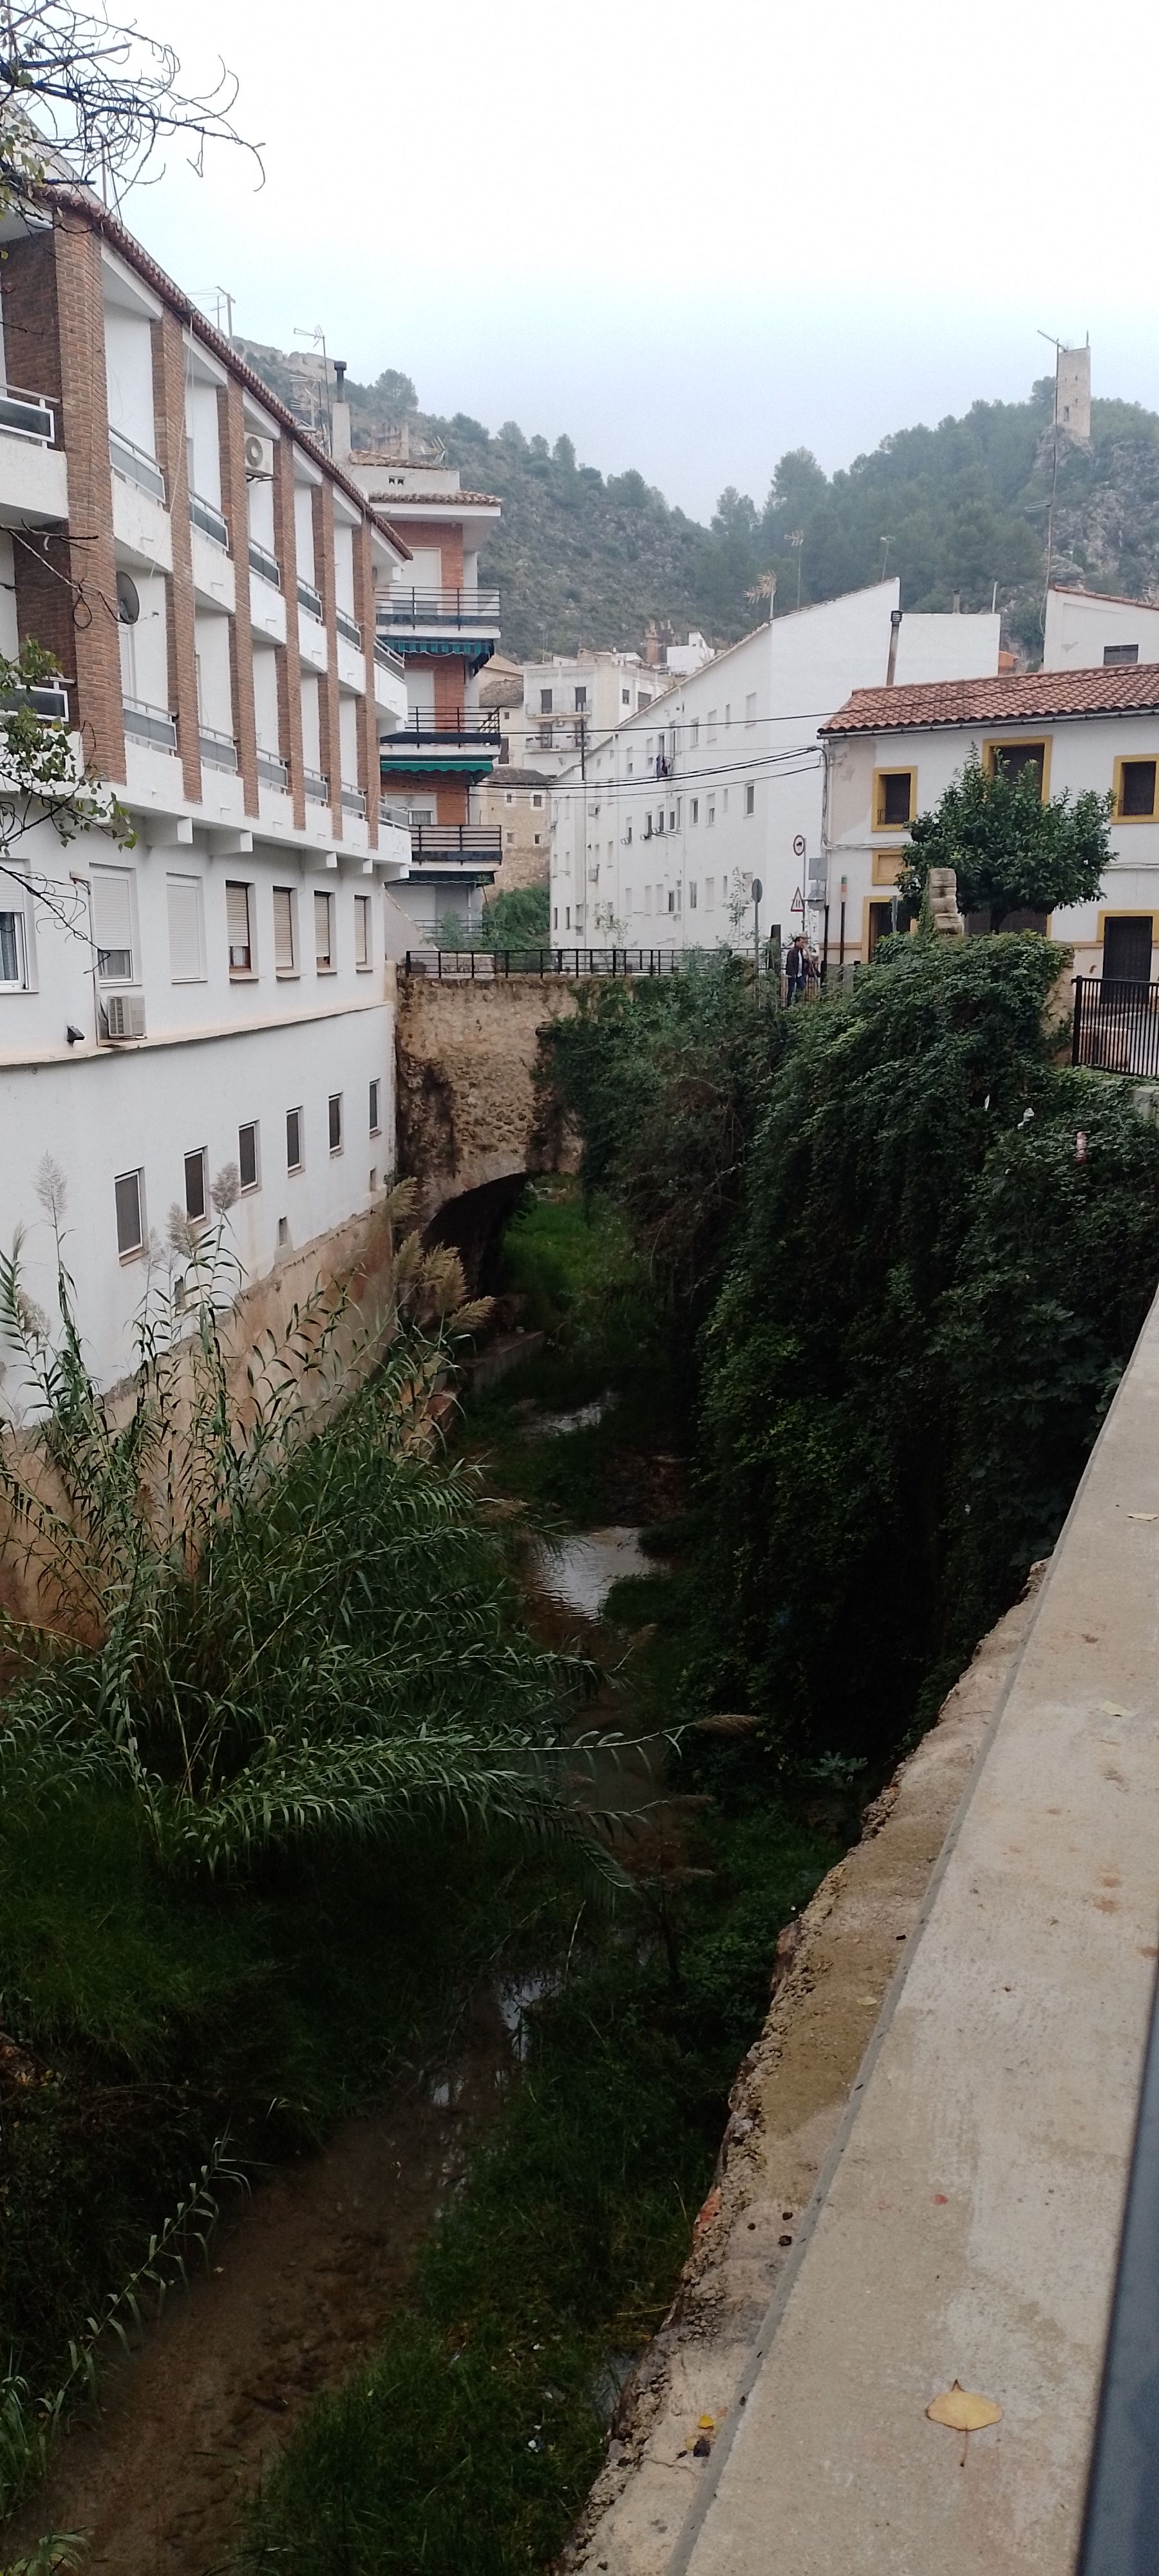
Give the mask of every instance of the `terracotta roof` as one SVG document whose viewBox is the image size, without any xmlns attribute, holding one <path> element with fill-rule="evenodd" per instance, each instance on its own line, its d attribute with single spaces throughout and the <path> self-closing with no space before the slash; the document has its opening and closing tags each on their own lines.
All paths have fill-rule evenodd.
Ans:
<svg viewBox="0 0 1159 2576">
<path fill-rule="evenodd" d="M 484 505 L 497 508 L 502 506 L 500 496 L 474 491 L 462 491 L 451 493 L 430 493 L 420 490 L 407 490 L 390 494 L 390 507 L 408 507 L 419 504 L 425 509 L 433 507 L 453 508 Z M 368 459 L 357 450 L 353 450 L 350 461 L 366 472 L 377 470 L 373 459 Z"/>
<path fill-rule="evenodd" d="M 53 184 L 38 192 L 46 203 L 77 216 L 105 237 L 109 243 L 179 317 L 191 331 L 293 437 L 307 455 L 365 512 L 405 560 L 412 560 L 412 552 L 401 535 L 306 430 L 294 414 L 203 315 L 131 233 L 98 200 L 82 187 Z"/>
<path fill-rule="evenodd" d="M 1091 592 L 1081 584 L 1052 583 L 1050 587 L 1052 596 L 1087 599 L 1096 605 L 1105 603 L 1125 605 L 1129 607 L 1153 611 L 1159 603 L 1133 595 L 1103 592 Z"/>
<path fill-rule="evenodd" d="M 1159 663 L 998 676 L 994 678 L 857 690 L 819 730 L 822 735 L 1020 722 L 1121 713 L 1159 713 Z"/>
</svg>

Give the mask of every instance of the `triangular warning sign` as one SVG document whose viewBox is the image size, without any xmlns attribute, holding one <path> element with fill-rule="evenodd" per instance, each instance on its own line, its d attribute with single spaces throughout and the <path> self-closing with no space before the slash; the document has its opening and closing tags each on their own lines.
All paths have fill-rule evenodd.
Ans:
<svg viewBox="0 0 1159 2576">
<path fill-rule="evenodd" d="M 797 887 L 792 900 L 791 909 L 793 914 L 803 914 L 805 907 L 801 888 Z"/>
</svg>

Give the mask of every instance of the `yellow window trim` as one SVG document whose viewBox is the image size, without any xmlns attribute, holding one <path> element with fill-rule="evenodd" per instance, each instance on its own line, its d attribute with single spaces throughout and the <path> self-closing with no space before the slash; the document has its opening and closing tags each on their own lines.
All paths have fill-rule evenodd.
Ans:
<svg viewBox="0 0 1159 2576">
<path fill-rule="evenodd" d="M 1041 787 L 1041 802 L 1049 801 L 1052 736 L 1042 730 L 1025 733 L 1019 736 L 1000 736 L 984 740 L 982 748 L 982 765 L 987 774 L 994 775 L 999 753 L 1027 746 L 1041 746 L 1043 751 L 1043 763 Z"/>
<path fill-rule="evenodd" d="M 872 855 L 872 882 L 875 887 L 888 887 L 896 885 L 902 869 L 907 862 L 907 850 L 884 847 L 874 849 Z"/>
<path fill-rule="evenodd" d="M 1117 756 L 1114 761 L 1113 800 L 1112 821 L 1116 824 L 1129 825 L 1152 822 L 1159 818 L 1159 755 L 1142 756 Z M 1154 760 L 1156 775 L 1155 801 L 1149 814 L 1125 814 L 1122 810 L 1122 774 L 1125 766 L 1139 766 L 1141 760 L 1149 757 Z"/>
<path fill-rule="evenodd" d="M 870 919 L 871 909 L 876 901 L 882 910 L 889 910 L 888 903 L 880 897 L 864 896 L 862 904 L 862 923 L 860 947 L 860 958 L 868 963 L 870 955 Z M 846 949 L 847 962 L 849 957 L 849 944 L 847 940 Z"/>
<path fill-rule="evenodd" d="M 907 831 L 915 816 L 917 767 L 898 766 L 874 769 L 872 782 L 871 825 L 872 831 L 893 833 Z M 886 778 L 894 778 L 904 776 L 909 779 L 909 811 L 905 822 L 886 823 L 881 819 L 884 802 L 884 782 Z"/>
<path fill-rule="evenodd" d="M 1150 918 L 1152 929 L 1152 947 L 1159 945 L 1158 915 L 1142 905 L 1111 906 L 1099 908 L 1096 936 L 1096 943 L 1101 946 L 1104 941 L 1104 929 L 1106 921 L 1118 918 L 1128 918 L 1138 920 Z M 1090 943 L 1076 942 L 1076 945 Z"/>
</svg>

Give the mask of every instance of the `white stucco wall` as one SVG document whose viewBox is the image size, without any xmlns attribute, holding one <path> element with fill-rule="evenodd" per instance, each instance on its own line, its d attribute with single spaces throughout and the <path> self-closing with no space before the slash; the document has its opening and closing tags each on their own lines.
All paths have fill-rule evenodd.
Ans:
<svg viewBox="0 0 1159 2576">
<path fill-rule="evenodd" d="M 1105 651 L 1136 645 L 1138 663 L 1159 662 L 1159 608 L 1140 602 L 1053 587 L 1048 593 L 1044 637 L 1043 668 L 1047 670 L 1103 666 Z"/>
</svg>

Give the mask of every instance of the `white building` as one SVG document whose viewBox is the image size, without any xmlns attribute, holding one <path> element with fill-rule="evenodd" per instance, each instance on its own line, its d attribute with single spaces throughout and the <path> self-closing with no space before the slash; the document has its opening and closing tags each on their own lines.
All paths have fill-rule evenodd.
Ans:
<svg viewBox="0 0 1159 2576">
<path fill-rule="evenodd" d="M 1075 949 L 1076 971 L 1130 982 L 1151 980 L 1159 947 L 1159 668 L 1159 662 L 1058 669 L 973 682 L 856 691 L 825 727 L 826 825 L 822 860 L 829 910 L 831 963 L 842 949 L 846 963 L 869 958 L 893 919 L 890 893 L 904 861 L 910 821 L 935 805 L 969 759 L 1036 776 L 1042 797 L 1093 792 L 1114 797 L 1110 836 L 1114 854 L 1100 901 L 1061 910 L 1038 925 Z"/>
<path fill-rule="evenodd" d="M 593 651 L 569 657 L 558 655 L 523 664 L 522 723 L 510 709 L 503 729 L 510 734 L 510 758 L 547 776 L 555 776 L 601 735 L 647 709 L 672 684 L 673 677 L 689 675 L 713 657 L 703 637 L 694 629 L 683 646 L 658 647 L 655 662 L 635 651 Z"/>
<path fill-rule="evenodd" d="M 50 696 L 77 749 L 114 788 L 137 837 L 127 848 L 97 830 L 64 845 L 44 820 L 12 843 L 0 881 L 0 1234 L 25 1229 L 25 1285 L 51 1314 L 56 1260 L 42 1196 L 46 1157 L 67 1185 L 65 1253 L 85 1342 L 103 1381 L 118 1380 L 132 1361 L 132 1330 L 154 1258 L 164 1253 L 171 1209 L 195 1231 L 213 1219 L 213 1178 L 232 1166 L 239 1193 L 231 1225 L 246 1278 L 253 1283 L 371 1211 L 394 1157 L 394 1017 L 386 887 L 409 873 L 410 835 L 379 819 L 379 734 L 407 712 L 401 663 L 375 649 L 374 584 L 406 561 L 406 545 L 112 217 L 84 191 L 61 188 L 6 248 L 2 280 L 5 347 L 34 393 L 0 403 L 0 649 L 12 657 L 31 638 L 56 653 L 61 680 Z"/>
<path fill-rule="evenodd" d="M 779 923 L 785 936 L 803 925 L 811 886 L 820 879 L 822 840 L 822 760 L 818 729 L 858 685 L 997 672 L 1000 622 L 997 615 L 902 615 L 896 579 L 771 621 L 674 684 L 586 752 L 556 779 L 552 793 L 552 939 L 566 943 L 693 947 L 753 939 L 753 880 L 762 884 L 761 925 Z M 823 897 L 807 920 L 816 937 L 821 929 Z"/>
<path fill-rule="evenodd" d="M 1047 671 L 1096 667 L 1129 667 L 1136 664 L 1159 661 L 1159 607 L 1126 597 L 1052 586 L 1047 595 L 1042 668 Z"/>
</svg>

